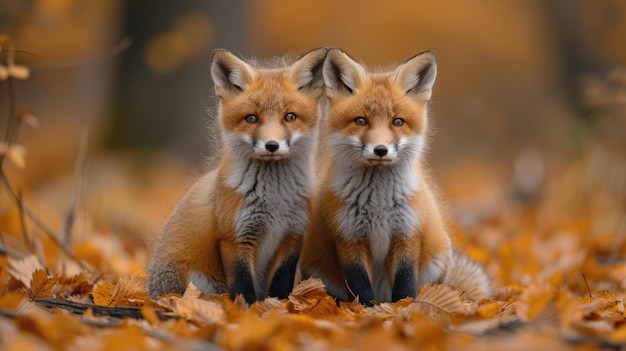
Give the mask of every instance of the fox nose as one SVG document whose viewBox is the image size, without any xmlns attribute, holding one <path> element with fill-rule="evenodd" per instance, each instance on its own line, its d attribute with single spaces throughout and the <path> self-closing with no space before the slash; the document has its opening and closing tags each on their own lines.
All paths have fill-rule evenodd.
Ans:
<svg viewBox="0 0 626 351">
<path fill-rule="evenodd" d="M 273 140 L 272 141 L 268 141 L 265 145 L 266 150 L 273 153 L 279 149 L 279 143 Z"/>
<path fill-rule="evenodd" d="M 374 154 L 380 157 L 387 155 L 388 151 L 387 147 L 383 145 L 377 145 L 374 149 Z"/>
</svg>

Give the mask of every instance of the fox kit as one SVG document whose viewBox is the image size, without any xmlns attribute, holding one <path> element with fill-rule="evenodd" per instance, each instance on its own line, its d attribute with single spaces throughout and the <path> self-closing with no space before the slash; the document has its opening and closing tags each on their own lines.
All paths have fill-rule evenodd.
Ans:
<svg viewBox="0 0 626 351">
<path fill-rule="evenodd" d="M 436 55 L 432 52 L 424 52 L 404 62 L 391 72 L 369 72 L 340 49 L 330 49 L 325 60 L 323 73 L 328 101 L 327 114 L 322 128 L 323 178 L 315 198 L 311 225 L 305 235 L 300 264 L 303 277 L 314 276 L 322 279 L 331 295 L 347 302 L 354 293 L 366 304 L 373 300 L 380 302 L 395 301 L 407 297 L 415 297 L 419 286 L 426 283 L 455 283 L 446 280 L 452 266 L 456 270 L 467 270 L 472 279 L 460 282 L 456 287 L 463 290 L 478 288 L 489 290 L 489 278 L 478 264 L 453 252 L 450 238 L 446 230 L 438 202 L 421 159 L 428 127 L 427 106 L 436 76 Z"/>
<path fill-rule="evenodd" d="M 167 222 L 148 268 L 148 290 L 152 299 L 169 292 L 182 293 L 190 281 L 207 294 L 228 292 L 232 295 L 242 294 L 248 303 L 268 296 L 287 297 L 292 288 L 304 230 L 309 223 L 310 199 L 313 177 L 311 156 L 317 139 L 318 103 L 324 91 L 322 68 L 327 49 L 321 48 L 309 52 L 289 66 L 263 67 L 240 59 L 228 51 L 216 50 L 213 54 L 211 71 L 220 105 L 218 119 L 222 131 L 223 154 L 216 169 L 206 174 L 193 184 L 176 207 Z"/>
</svg>

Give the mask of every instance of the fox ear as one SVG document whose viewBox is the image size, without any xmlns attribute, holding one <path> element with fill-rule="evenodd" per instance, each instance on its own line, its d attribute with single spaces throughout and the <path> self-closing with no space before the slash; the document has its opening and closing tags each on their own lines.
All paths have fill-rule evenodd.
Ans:
<svg viewBox="0 0 626 351">
<path fill-rule="evenodd" d="M 252 82 L 254 75 L 254 69 L 248 64 L 227 50 L 218 49 L 213 52 L 212 59 L 211 72 L 215 86 L 216 94 L 220 96 L 227 94 L 236 94 L 244 91 L 248 85 Z"/>
<path fill-rule="evenodd" d="M 289 76 L 291 80 L 297 87 L 301 91 L 310 93 L 317 96 L 321 96 L 324 91 L 324 85 L 322 71 L 325 57 L 328 50 L 327 48 L 318 48 L 312 50 L 300 58 L 294 63 L 289 71 Z"/>
<path fill-rule="evenodd" d="M 353 94 L 355 90 L 361 87 L 365 79 L 365 76 L 363 67 L 342 50 L 337 48 L 333 48 L 329 50 L 324 63 L 323 72 L 324 80 L 329 95 L 340 94 Z"/>
<path fill-rule="evenodd" d="M 430 100 L 432 90 L 436 77 L 437 71 L 436 54 L 431 51 L 425 51 L 404 62 L 396 69 L 395 82 L 407 95 L 413 96 L 424 101 Z"/>
</svg>

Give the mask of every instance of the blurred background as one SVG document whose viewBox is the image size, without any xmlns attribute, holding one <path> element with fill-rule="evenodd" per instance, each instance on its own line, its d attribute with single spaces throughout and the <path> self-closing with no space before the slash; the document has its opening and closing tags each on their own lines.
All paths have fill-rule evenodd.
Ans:
<svg viewBox="0 0 626 351">
<path fill-rule="evenodd" d="M 173 2 L 102 0 L 0 0 L 0 31 L 6 43 L 38 55 L 16 54 L 15 62 L 31 67 L 31 78 L 14 82 L 18 108 L 26 105 L 41 124 L 37 129 L 23 127 L 18 141 L 28 151 L 24 170 L 6 164 L 7 173 L 19 188 L 62 212 L 69 204 L 77 180 L 74 171 L 82 133 L 88 131 L 88 165 L 82 189 L 93 227 L 103 230 L 157 232 L 162 219 L 189 181 L 216 152 L 211 112 L 215 107 L 210 71 L 211 50 L 224 47 L 245 57 L 265 57 L 300 54 L 319 46 L 338 46 L 371 67 L 396 64 L 424 50 L 434 50 L 438 53 L 439 73 L 430 107 L 435 129 L 428 158 L 460 224 L 469 227 L 481 216 L 495 215 L 511 197 L 522 203 L 535 199 L 550 179 L 576 187 L 583 183 L 592 188 L 589 177 L 605 183 L 624 170 L 626 141 L 626 2 L 620 0 L 437 1 L 390 0 L 386 1 L 184 0 Z M 0 128 L 7 126 L 7 89 L 4 83 L 0 89 Z M 579 177 L 587 180 L 567 182 L 568 172 L 577 167 L 594 171 Z M 610 206 L 624 208 L 624 198 L 616 197 Z"/>
</svg>

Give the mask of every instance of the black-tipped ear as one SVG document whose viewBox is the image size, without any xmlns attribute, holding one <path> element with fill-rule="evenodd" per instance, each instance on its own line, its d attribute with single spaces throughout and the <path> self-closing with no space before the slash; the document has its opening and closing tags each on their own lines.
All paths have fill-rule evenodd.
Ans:
<svg viewBox="0 0 626 351">
<path fill-rule="evenodd" d="M 353 94 L 355 90 L 359 89 L 363 83 L 365 79 L 364 69 L 361 65 L 340 49 L 336 48 L 331 48 L 328 52 L 324 63 L 323 72 L 324 80 L 329 96 L 340 94 Z"/>
<path fill-rule="evenodd" d="M 211 70 L 217 96 L 221 96 L 225 94 L 236 94 L 244 91 L 254 78 L 254 69 L 248 64 L 227 50 L 218 49 L 213 52 Z"/>
<path fill-rule="evenodd" d="M 297 60 L 292 66 L 289 72 L 289 76 L 291 80 L 298 88 L 302 92 L 321 96 L 324 91 L 324 84 L 322 71 L 325 57 L 328 50 L 327 48 L 318 48 L 312 50 Z"/>
<path fill-rule="evenodd" d="M 437 73 L 437 63 L 436 54 L 431 51 L 425 51 L 402 63 L 396 70 L 396 75 L 395 82 L 406 94 L 425 101 L 429 100 L 431 96 L 433 87 Z"/>
</svg>

